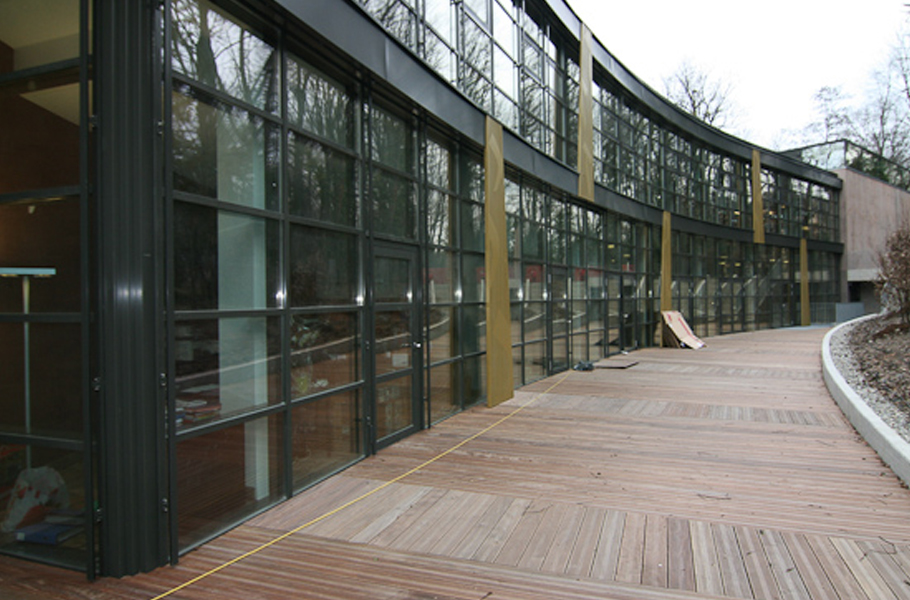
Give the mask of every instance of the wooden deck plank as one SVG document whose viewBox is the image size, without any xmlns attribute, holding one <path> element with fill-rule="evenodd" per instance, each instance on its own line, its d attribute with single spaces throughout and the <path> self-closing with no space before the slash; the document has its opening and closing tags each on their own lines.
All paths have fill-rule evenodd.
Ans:
<svg viewBox="0 0 910 600">
<path fill-rule="evenodd" d="M 424 513 L 432 507 L 446 493 L 446 489 L 433 488 L 414 502 L 388 526 L 378 533 L 369 543 L 383 547 L 391 547 L 397 538 L 406 532 L 414 525 L 419 522 Z"/>
<path fill-rule="evenodd" d="M 492 560 L 498 564 L 513 566 L 518 566 L 522 558 L 526 553 L 547 512 L 552 505 L 548 501 L 534 500 L 523 512 L 520 518 L 508 537 L 502 545 L 500 550 Z"/>
<path fill-rule="evenodd" d="M 482 562 L 494 562 L 503 547 L 508 541 L 512 533 L 532 504 L 532 500 L 521 498 L 523 499 L 513 499 L 507 509 L 493 526 L 472 557 L 475 560 Z"/>
<path fill-rule="evenodd" d="M 669 570 L 669 530 L 668 519 L 662 515 L 648 514 L 646 525 L 644 554 L 641 581 L 643 585 L 665 588 L 669 586 L 668 574 Z"/>
<path fill-rule="evenodd" d="M 642 578 L 647 518 L 643 513 L 628 513 L 626 516 L 615 577 L 617 581 L 632 583 L 641 583 Z"/>
<path fill-rule="evenodd" d="M 812 600 L 809 592 L 799 573 L 780 532 L 772 530 L 761 530 L 759 537 L 772 571 L 783 596 L 787 598 L 802 600 Z"/>
<path fill-rule="evenodd" d="M 476 498 L 477 494 L 456 490 L 448 490 L 433 506 L 429 507 L 421 516 L 420 520 L 414 523 L 389 545 L 396 549 L 414 552 L 428 552 L 438 542 L 442 539 L 455 524 L 464 504 Z"/>
<path fill-rule="evenodd" d="M 575 546 L 584 523 L 585 511 L 584 507 L 577 505 L 564 505 L 564 512 L 559 522 L 556 534 L 548 549 L 547 554 L 540 568 L 543 572 L 556 573 L 565 573 L 568 566 Z"/>
<path fill-rule="evenodd" d="M 712 524 L 712 530 L 723 583 L 724 595 L 736 598 L 744 598 L 749 599 L 753 597 L 743 557 L 739 545 L 734 527 L 730 525 L 720 524 Z"/>
<path fill-rule="evenodd" d="M 571 552 L 565 573 L 573 577 L 593 577 L 603 579 L 592 573 L 604 521 L 607 511 L 596 507 L 586 507 L 584 511 L 583 521 Z"/>
<path fill-rule="evenodd" d="M 543 564 L 557 536 L 565 514 L 568 510 L 568 505 L 560 504 L 550 504 L 542 515 L 539 524 L 531 538 L 527 543 L 523 553 L 517 564 L 518 568 L 538 571 L 543 569 Z"/>
<path fill-rule="evenodd" d="M 710 524 L 702 521 L 690 521 L 690 532 L 693 550 L 694 567 L 696 590 L 701 593 L 720 595 L 724 593 L 722 576 L 717 556 L 717 552 Z"/>
<path fill-rule="evenodd" d="M 497 497 L 486 494 L 474 494 L 467 498 L 468 504 L 460 509 L 455 519 L 455 524 L 444 537 L 440 539 L 429 551 L 433 554 L 454 556 L 456 551 L 477 526 L 480 520 L 496 501 Z"/>
<path fill-rule="evenodd" d="M 590 569 L 591 577 L 598 579 L 610 581 L 615 579 L 621 548 L 622 540 L 624 536 L 624 528 L 627 515 L 623 512 L 608 510 L 604 515 L 597 543 L 596 551 Z"/>
<path fill-rule="evenodd" d="M 824 568 L 805 535 L 792 532 L 783 532 L 782 537 L 789 551 L 797 571 L 801 576 L 811 598 L 838 598 L 838 593 L 828 577 Z"/>
<path fill-rule="evenodd" d="M 765 600 L 782 600 L 781 592 L 778 586 L 768 558 L 762 546 L 759 536 L 759 531 L 748 527 L 735 527 L 735 529 L 754 598 Z"/>
<path fill-rule="evenodd" d="M 879 573 L 883 580 L 897 598 L 910 597 L 910 582 L 899 564 L 895 559 L 896 551 L 893 545 L 887 544 L 877 541 L 859 541 L 856 546 L 863 552 L 864 559 Z"/>
<path fill-rule="evenodd" d="M 455 558 L 467 559 L 474 556 L 493 529 L 514 502 L 510 497 L 494 497 L 489 507 L 483 513 L 476 523 L 471 526 L 454 549 L 448 554 Z"/>
<path fill-rule="evenodd" d="M 896 600 L 896 597 L 880 574 L 866 558 L 857 541 L 833 536 L 830 541 L 868 597 L 874 600 Z"/>
<path fill-rule="evenodd" d="M 688 520 L 672 516 L 668 521 L 668 587 L 672 589 L 691 591 L 695 591 L 695 580 L 694 561 L 690 530 Z"/>
<path fill-rule="evenodd" d="M 830 538 L 826 536 L 810 535 L 804 535 L 805 540 L 812 550 L 822 569 L 836 592 L 836 596 L 842 600 L 872 600 L 866 594 L 841 556 L 832 543 Z"/>
<path fill-rule="evenodd" d="M 382 514 L 372 520 L 349 538 L 350 541 L 361 543 L 368 543 L 394 523 L 412 508 L 418 502 L 432 490 L 424 486 L 402 486 L 404 492 L 410 492 L 403 495 L 400 500 Z"/>
</svg>

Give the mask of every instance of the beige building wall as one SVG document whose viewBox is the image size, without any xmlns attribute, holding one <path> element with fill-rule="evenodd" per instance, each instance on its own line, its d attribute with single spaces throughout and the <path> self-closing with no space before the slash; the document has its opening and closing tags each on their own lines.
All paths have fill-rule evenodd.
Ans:
<svg viewBox="0 0 910 600">
<path fill-rule="evenodd" d="M 904 222 L 910 222 L 910 193 L 901 189 L 851 169 L 840 169 L 833 171 L 844 181 L 841 193 L 840 220 L 842 240 L 844 244 L 844 256 L 841 267 L 842 298 L 849 298 L 849 284 L 853 284 L 854 300 L 858 294 L 866 306 L 866 312 L 877 312 L 878 305 L 872 292 L 872 283 L 877 275 L 876 256 L 883 248 L 888 235 Z"/>
</svg>

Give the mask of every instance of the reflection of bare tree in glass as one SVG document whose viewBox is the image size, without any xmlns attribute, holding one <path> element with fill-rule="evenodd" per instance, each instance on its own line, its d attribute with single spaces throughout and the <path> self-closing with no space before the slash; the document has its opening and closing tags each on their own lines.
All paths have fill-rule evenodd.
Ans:
<svg viewBox="0 0 910 600">
<path fill-rule="evenodd" d="M 175 0 L 172 6 L 173 13 L 172 48 L 172 67 L 177 71 L 204 84 L 224 92 L 261 108 L 273 108 L 277 97 L 276 56 L 274 49 L 249 31 L 220 12 L 204 0 Z"/>
<path fill-rule="evenodd" d="M 412 11 L 398 0 L 358 0 L 361 5 L 376 18 L 379 23 L 391 34 L 413 50 L 416 49 L 416 19 Z"/>
</svg>

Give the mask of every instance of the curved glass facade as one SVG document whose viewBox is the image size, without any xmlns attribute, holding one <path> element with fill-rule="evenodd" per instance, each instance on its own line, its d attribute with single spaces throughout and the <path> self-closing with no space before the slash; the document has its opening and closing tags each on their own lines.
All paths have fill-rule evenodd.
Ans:
<svg viewBox="0 0 910 600">
<path fill-rule="evenodd" d="M 9 173 L 0 172 L 0 230 L 24 232 L 0 238 L 0 343 L 16 375 L 3 379 L 6 422 L 0 424 L 0 459 L 11 465 L 0 494 L 33 466 L 52 466 L 66 481 L 81 530 L 62 547 L 29 548 L 0 533 L 0 550 L 83 567 L 91 574 L 132 574 L 164 563 L 389 444 L 480 402 L 496 405 L 514 389 L 586 361 L 661 343 L 661 311 L 680 310 L 699 336 L 831 321 L 838 292 L 840 181 L 830 173 L 726 135 L 678 111 L 623 68 L 560 0 L 338 0 L 327 4 L 280 0 L 167 0 L 122 10 L 116 0 L 54 0 L 72 12 L 68 42 L 46 46 L 64 54 L 44 53 L 0 27 L 0 100 L 7 108 L 0 139 Z M 30 307 L 23 303 L 21 268 L 58 266 L 53 278 L 30 280 Z M 0 21 L 39 24 L 42 17 L 3 6 Z M 123 58 L 118 36 L 151 40 Z M 49 372 L 68 395 L 46 387 Z"/>
</svg>

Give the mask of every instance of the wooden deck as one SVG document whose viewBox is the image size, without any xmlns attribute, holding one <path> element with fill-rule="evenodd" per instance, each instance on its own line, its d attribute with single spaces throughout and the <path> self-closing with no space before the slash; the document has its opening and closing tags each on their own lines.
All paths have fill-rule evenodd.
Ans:
<svg viewBox="0 0 910 600">
<path fill-rule="evenodd" d="M 910 599 L 910 494 L 855 433 L 830 398 L 821 379 L 819 351 L 824 329 L 791 329 L 712 338 L 704 351 L 649 349 L 629 355 L 639 363 L 631 368 L 570 372 L 522 389 L 512 401 L 494 409 L 476 408 L 399 443 L 186 556 L 178 566 L 131 578 L 84 583 L 82 576 L 0 557 L 0 595 L 5 599 L 62 598 L 149 599 L 375 490 L 351 505 L 222 570 L 168 596 L 175 599 L 372 599 L 445 600 L 594 598 L 639 600 L 716 598 L 881 600 Z M 527 404 L 519 413 L 417 472 L 397 478 Z"/>
</svg>

